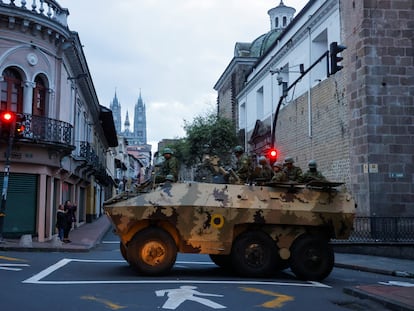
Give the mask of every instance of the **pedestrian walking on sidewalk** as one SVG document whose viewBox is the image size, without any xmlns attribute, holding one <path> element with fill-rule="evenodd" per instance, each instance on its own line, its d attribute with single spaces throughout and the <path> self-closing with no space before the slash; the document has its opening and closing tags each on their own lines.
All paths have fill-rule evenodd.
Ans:
<svg viewBox="0 0 414 311">
<path fill-rule="evenodd" d="M 64 209 L 64 205 L 62 204 L 61 203 L 58 207 L 57 213 L 56 226 L 58 231 L 58 235 L 60 240 L 63 241 L 64 237 L 65 229 L 67 226 L 67 214 Z"/>
<path fill-rule="evenodd" d="M 77 205 L 72 203 L 70 200 L 67 200 L 64 205 L 64 210 L 66 211 L 66 215 L 67 225 L 65 228 L 64 233 L 63 243 L 69 243 L 71 242 L 69 238 L 69 232 L 71 231 L 73 223 L 76 223 L 76 215 Z"/>
</svg>

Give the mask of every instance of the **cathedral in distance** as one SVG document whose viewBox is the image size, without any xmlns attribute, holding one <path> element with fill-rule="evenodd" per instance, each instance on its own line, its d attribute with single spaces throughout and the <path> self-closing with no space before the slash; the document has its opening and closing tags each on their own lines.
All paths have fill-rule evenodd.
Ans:
<svg viewBox="0 0 414 311">
<path fill-rule="evenodd" d="M 118 136 L 123 137 L 126 141 L 128 146 L 127 149 L 128 153 L 134 155 L 138 159 L 143 160 L 144 164 L 148 164 L 148 157 L 151 158 L 151 145 L 147 144 L 147 135 L 146 112 L 146 108 L 140 92 L 139 97 L 134 107 L 133 124 L 132 131 L 128 111 L 126 113 L 123 131 L 121 126 L 122 122 L 121 113 L 121 104 L 118 99 L 116 91 L 114 97 L 110 105 L 110 109 L 112 110 L 115 127 Z"/>
</svg>

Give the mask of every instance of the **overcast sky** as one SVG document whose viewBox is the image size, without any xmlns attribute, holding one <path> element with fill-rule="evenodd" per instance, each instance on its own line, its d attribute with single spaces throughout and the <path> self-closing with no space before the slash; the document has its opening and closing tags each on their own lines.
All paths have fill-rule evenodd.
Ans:
<svg viewBox="0 0 414 311">
<path fill-rule="evenodd" d="M 213 87 L 233 57 L 235 42 L 250 42 L 270 30 L 270 22 L 267 11 L 280 4 L 280 0 L 104 0 L 97 1 L 72 0 L 58 0 L 60 5 L 69 9 L 68 26 L 79 34 L 100 104 L 108 107 L 116 92 L 122 107 L 122 127 L 127 110 L 133 131 L 133 109 L 141 91 L 147 113 L 147 139 L 155 152 L 157 143 L 164 138 L 179 138 L 185 135 L 183 128 L 184 120 L 191 122 L 196 115 L 203 115 L 216 108 L 216 92 Z M 308 1 L 304 0 L 283 0 L 284 4 L 296 8 L 296 15 Z"/>
</svg>

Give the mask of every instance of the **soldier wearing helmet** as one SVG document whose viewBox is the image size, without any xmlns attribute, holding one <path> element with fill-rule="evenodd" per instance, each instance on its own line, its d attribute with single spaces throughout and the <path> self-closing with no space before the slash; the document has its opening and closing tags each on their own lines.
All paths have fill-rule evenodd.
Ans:
<svg viewBox="0 0 414 311">
<path fill-rule="evenodd" d="M 284 168 L 282 163 L 280 162 L 275 162 L 272 167 L 273 169 L 273 176 L 271 180 L 273 182 L 283 182 L 288 181 L 287 175 L 286 174 L 283 169 Z"/>
<path fill-rule="evenodd" d="M 284 172 L 285 172 L 287 176 L 289 181 L 301 182 L 302 178 L 302 172 L 301 168 L 294 165 L 294 161 L 292 157 L 289 156 L 285 158 L 284 163 Z"/>
<path fill-rule="evenodd" d="M 240 182 L 245 183 L 250 179 L 251 171 L 252 171 L 251 164 L 251 160 L 244 152 L 244 151 L 243 147 L 239 145 L 235 147 L 233 151 L 235 158 L 235 162 L 233 166 L 233 169 L 235 173 L 238 177 L 240 181 Z"/>
<path fill-rule="evenodd" d="M 264 156 L 260 156 L 258 159 L 258 164 L 255 169 L 253 175 L 254 180 L 257 182 L 261 181 L 262 182 L 267 182 L 271 180 L 273 176 L 273 171 L 271 167 L 268 162 L 267 158 Z"/>
<path fill-rule="evenodd" d="M 160 183 L 165 181 L 167 176 L 169 176 L 170 181 L 174 181 L 174 182 L 178 180 L 178 176 L 179 166 L 177 158 L 173 155 L 173 151 L 169 148 L 165 148 L 162 153 L 164 157 L 164 160 L 162 164 L 160 169 L 159 174 L 157 174 L 155 181 L 156 183 Z M 173 178 L 173 180 L 171 180 L 171 175 Z"/>
<path fill-rule="evenodd" d="M 302 182 L 307 183 L 311 181 L 327 181 L 326 179 L 321 172 L 317 170 L 317 164 L 315 160 L 310 160 L 308 163 L 308 171 L 306 171 L 302 178 Z"/>
</svg>

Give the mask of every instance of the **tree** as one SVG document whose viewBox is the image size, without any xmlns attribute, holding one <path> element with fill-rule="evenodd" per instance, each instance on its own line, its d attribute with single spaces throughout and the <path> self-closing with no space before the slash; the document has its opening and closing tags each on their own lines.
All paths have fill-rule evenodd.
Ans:
<svg viewBox="0 0 414 311">
<path fill-rule="evenodd" d="M 200 163 L 202 161 L 203 155 L 208 154 L 212 156 L 216 155 L 220 157 L 222 163 L 228 163 L 230 160 L 231 152 L 234 146 L 238 144 L 238 141 L 234 124 L 230 119 L 220 117 L 213 113 L 208 113 L 205 115 L 200 115 L 195 117 L 192 122 L 184 121 L 184 129 L 186 132 L 186 137 L 178 141 L 170 147 L 175 150 L 177 158 L 184 164 L 188 166 Z"/>
</svg>

